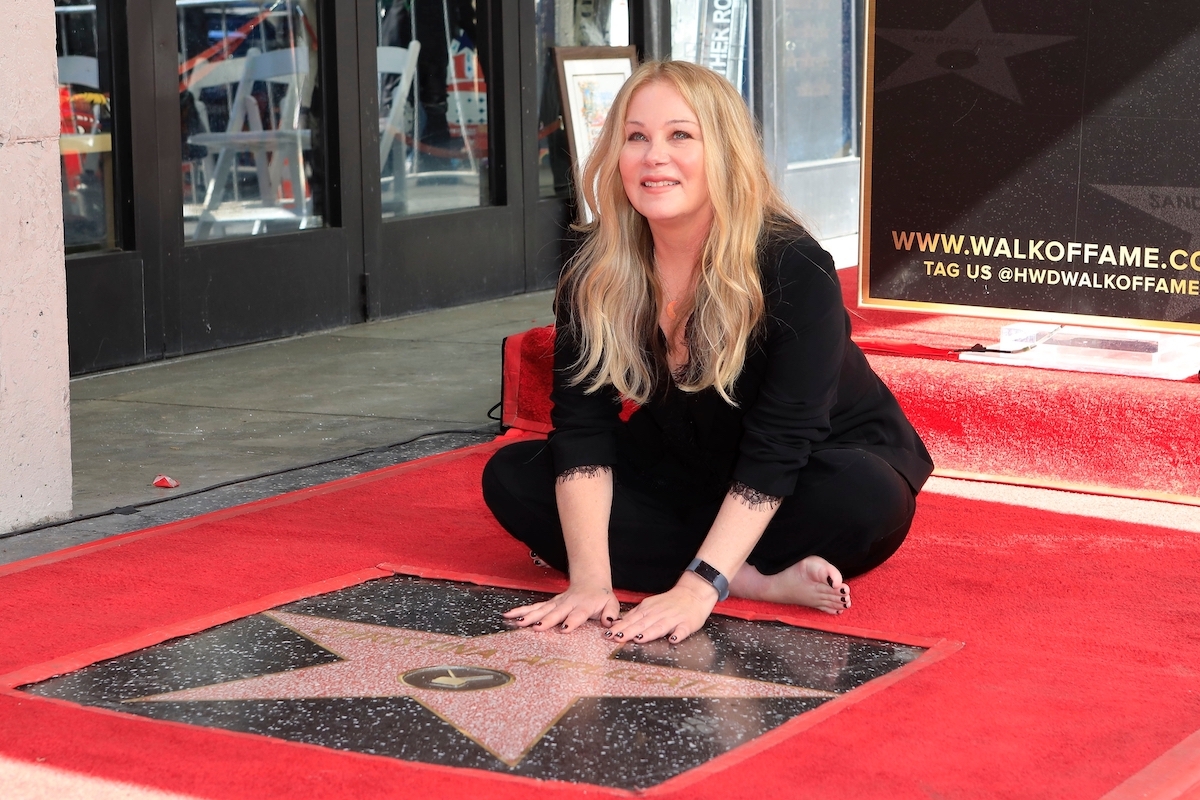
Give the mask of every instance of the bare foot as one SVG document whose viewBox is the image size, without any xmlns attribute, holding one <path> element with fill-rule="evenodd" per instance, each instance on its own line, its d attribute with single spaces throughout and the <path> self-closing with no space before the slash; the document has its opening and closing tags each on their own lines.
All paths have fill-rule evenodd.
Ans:
<svg viewBox="0 0 1200 800">
<path fill-rule="evenodd" d="M 776 575 L 764 575 L 749 564 L 744 564 L 737 573 L 730 587 L 730 593 L 735 596 L 751 599 L 810 607 L 832 614 L 841 614 L 851 606 L 850 587 L 842 581 L 842 577 L 837 568 L 819 556 L 811 556 Z"/>
</svg>

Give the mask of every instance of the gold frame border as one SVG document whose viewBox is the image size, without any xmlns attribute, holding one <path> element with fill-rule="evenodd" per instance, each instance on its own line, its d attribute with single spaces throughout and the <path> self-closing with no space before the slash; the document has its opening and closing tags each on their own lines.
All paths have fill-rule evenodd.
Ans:
<svg viewBox="0 0 1200 800">
<path fill-rule="evenodd" d="M 873 108 L 875 77 L 875 44 L 876 0 L 867 0 L 864 24 L 864 42 L 865 56 L 863 114 L 863 146 L 860 182 L 860 200 L 858 302 L 860 307 L 920 313 L 933 313 L 1005 320 L 1054 323 L 1153 332 L 1200 335 L 1200 324 L 1131 318 L 1088 315 L 1059 312 L 1030 311 L 1000 307 L 966 305 L 872 297 L 870 293 L 870 265 L 873 135 Z"/>
<path fill-rule="evenodd" d="M 875 32 L 876 0 L 867 0 L 864 21 L 864 50 L 865 60 L 863 80 L 863 150 L 861 156 L 860 183 L 860 222 L 859 229 L 858 302 L 861 307 L 871 303 L 869 292 L 872 188 L 871 181 L 873 154 L 873 107 L 875 76 Z"/>
</svg>

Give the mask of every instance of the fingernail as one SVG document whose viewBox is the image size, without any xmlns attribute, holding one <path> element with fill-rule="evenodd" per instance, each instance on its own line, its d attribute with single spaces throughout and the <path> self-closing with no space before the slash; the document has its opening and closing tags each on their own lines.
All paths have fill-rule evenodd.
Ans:
<svg viewBox="0 0 1200 800">
<path fill-rule="evenodd" d="M 517 618 L 517 621 L 524 621 L 525 618 L 523 616 Z"/>
<path fill-rule="evenodd" d="M 611 630 L 604 632 L 604 636 L 607 638 L 611 638 L 613 634 Z"/>
<path fill-rule="evenodd" d="M 847 589 L 843 587 L 840 591 L 843 595 L 847 594 Z"/>
<path fill-rule="evenodd" d="M 639 634 L 634 637 L 636 640 L 640 640 L 643 638 L 643 634 Z"/>
<path fill-rule="evenodd" d="M 616 634 L 616 638 L 623 638 L 624 635 L 623 632 L 621 632 Z"/>
<path fill-rule="evenodd" d="M 834 584 L 831 576 L 827 576 L 827 580 L 828 584 L 831 588 L 835 585 Z"/>
<path fill-rule="evenodd" d="M 565 630 L 565 629 L 569 628 L 568 627 L 567 623 L 561 623 L 559 627 Z"/>
<path fill-rule="evenodd" d="M 609 616 L 610 617 L 606 617 L 606 620 L 611 623 L 615 621 L 613 617 Z"/>
<path fill-rule="evenodd" d="M 544 623 L 540 621 L 536 623 L 534 623 L 534 627 L 542 626 L 543 624 Z"/>
<path fill-rule="evenodd" d="M 838 610 L 837 613 L 839 615 L 843 614 L 844 612 L 844 610 Z"/>
<path fill-rule="evenodd" d="M 676 635 L 672 635 L 669 637 L 670 641 L 674 642 L 678 641 L 678 637 Z"/>
</svg>

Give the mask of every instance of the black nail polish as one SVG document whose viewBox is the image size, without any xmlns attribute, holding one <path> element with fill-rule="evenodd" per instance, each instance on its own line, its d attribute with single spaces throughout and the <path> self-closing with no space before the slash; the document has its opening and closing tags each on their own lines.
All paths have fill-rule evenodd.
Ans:
<svg viewBox="0 0 1200 800">
<path fill-rule="evenodd" d="M 613 634 L 612 635 L 612 631 L 606 631 L 603 635 L 607 638 L 611 638 Z"/>
<path fill-rule="evenodd" d="M 624 635 L 622 631 L 621 633 L 617 633 L 616 636 L 618 638 L 623 638 Z"/>
<path fill-rule="evenodd" d="M 517 621 L 524 621 L 525 618 L 523 616 L 517 618 Z"/>
<path fill-rule="evenodd" d="M 634 637 L 636 640 L 640 640 L 643 638 L 643 634 L 639 634 Z"/>
<path fill-rule="evenodd" d="M 606 617 L 606 620 L 611 623 L 612 623 L 615 621 L 613 617 Z"/>
<path fill-rule="evenodd" d="M 831 588 L 835 585 L 834 584 L 831 576 L 827 576 L 827 580 L 828 584 Z"/>
<path fill-rule="evenodd" d="M 541 626 L 544 624 L 540 621 L 536 623 L 534 623 L 535 628 L 536 627 Z"/>
<path fill-rule="evenodd" d="M 847 589 L 845 588 L 843 588 L 840 590 L 843 595 L 847 594 Z"/>
<path fill-rule="evenodd" d="M 671 637 L 670 635 L 670 641 L 674 642 L 678 641 L 678 637 L 676 635 L 672 635 Z"/>
</svg>

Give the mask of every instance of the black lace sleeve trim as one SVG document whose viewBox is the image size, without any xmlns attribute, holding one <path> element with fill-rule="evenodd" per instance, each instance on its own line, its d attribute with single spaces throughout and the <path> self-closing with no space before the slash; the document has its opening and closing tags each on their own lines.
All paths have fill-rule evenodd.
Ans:
<svg viewBox="0 0 1200 800">
<path fill-rule="evenodd" d="M 557 476 L 556 483 L 564 483 L 579 478 L 590 478 L 595 477 L 601 474 L 611 474 L 611 467 L 604 465 L 584 465 L 570 468 L 564 471 Z"/>
<path fill-rule="evenodd" d="M 782 501 L 782 497 L 770 495 L 759 491 L 739 481 L 734 481 L 731 485 L 728 494 L 733 497 L 752 510 L 771 511 L 776 510 Z"/>
</svg>

